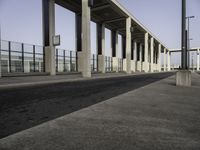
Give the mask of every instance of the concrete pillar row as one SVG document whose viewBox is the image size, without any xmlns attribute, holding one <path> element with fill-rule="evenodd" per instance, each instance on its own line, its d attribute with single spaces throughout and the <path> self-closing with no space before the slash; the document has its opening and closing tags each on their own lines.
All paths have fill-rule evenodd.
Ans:
<svg viewBox="0 0 200 150">
<path fill-rule="evenodd" d="M 157 59 L 158 65 L 158 71 L 161 72 L 161 44 L 159 44 L 158 47 L 158 55 Z"/>
<path fill-rule="evenodd" d="M 145 72 L 149 72 L 149 68 L 148 55 L 149 55 L 148 50 L 149 46 L 148 39 L 149 34 L 147 33 L 145 33 L 144 37 L 145 35 L 144 40 L 145 38 L 144 46 L 144 50 L 145 48 L 144 53 L 144 58 L 143 69 Z"/>
<path fill-rule="evenodd" d="M 163 54 L 164 58 L 164 71 L 166 71 L 166 48 L 164 48 L 164 56 Z"/>
<path fill-rule="evenodd" d="M 56 73 L 55 56 L 55 47 L 53 43 L 53 38 L 55 35 L 55 0 L 43 0 L 42 3 L 43 21 L 43 40 L 45 48 L 45 72 L 50 73 L 50 75 L 55 75 Z"/>
<path fill-rule="evenodd" d="M 129 16 L 126 20 L 126 72 L 127 74 L 131 74 L 131 29 L 130 31 L 131 25 L 131 19 Z"/>
<path fill-rule="evenodd" d="M 171 54 L 169 50 L 168 49 L 167 56 L 168 60 L 167 67 L 168 69 L 166 70 L 171 71 Z"/>
<path fill-rule="evenodd" d="M 155 38 L 151 37 L 151 46 L 150 51 L 151 49 L 151 55 L 150 56 L 151 58 L 150 61 L 151 59 L 150 64 L 151 62 L 150 72 L 154 72 L 154 39 Z"/>
<path fill-rule="evenodd" d="M 119 46 L 118 41 L 118 31 L 112 31 L 111 34 L 111 38 L 112 52 L 113 67 L 113 71 L 118 72 L 118 51 L 119 47 L 117 46 Z"/>
<path fill-rule="evenodd" d="M 80 69 L 81 73 L 82 71 L 82 76 L 88 78 L 86 77 L 91 77 L 91 61 L 90 63 L 91 56 L 90 35 L 90 26 L 91 14 L 91 10 L 89 6 L 88 5 L 88 0 L 82 0 L 82 25 L 82 40 L 81 41 L 82 45 L 82 51 L 78 52 L 78 65 Z"/>
<path fill-rule="evenodd" d="M 103 24 L 97 24 L 97 40 L 98 56 L 98 71 L 102 73 L 105 73 L 105 25 Z"/>
<path fill-rule="evenodd" d="M 197 71 L 199 71 L 200 63 L 200 49 L 197 49 Z"/>
</svg>

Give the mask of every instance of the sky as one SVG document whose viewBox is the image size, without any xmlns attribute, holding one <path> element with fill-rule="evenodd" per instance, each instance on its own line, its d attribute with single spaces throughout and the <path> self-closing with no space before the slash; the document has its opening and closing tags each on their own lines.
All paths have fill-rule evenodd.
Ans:
<svg viewBox="0 0 200 150">
<path fill-rule="evenodd" d="M 119 4 L 120 3 L 148 29 L 164 44 L 169 48 L 180 48 L 181 36 L 181 0 L 118 0 Z M 0 0 L 0 14 L 1 34 L 1 38 L 5 40 L 9 40 L 14 41 L 39 45 L 42 45 L 42 8 L 41 6 L 42 0 Z M 56 34 L 61 35 L 61 44 L 59 48 L 70 50 L 75 50 L 75 14 L 57 5 L 56 6 Z M 187 0 L 187 16 L 195 16 L 195 18 L 190 21 L 190 36 L 193 40 L 191 42 L 191 47 L 200 47 L 200 15 L 199 11 L 200 5 L 200 0 Z M 96 53 L 96 27 L 95 23 L 91 22 L 91 45 L 92 53 Z M 110 35 L 110 31 L 106 29 L 106 55 L 111 56 Z M 179 64 L 180 60 L 180 54 L 172 55 L 172 63 Z M 121 38 L 119 35 L 119 45 L 121 45 Z M 121 56 L 121 49 L 120 47 L 118 55 Z"/>
</svg>

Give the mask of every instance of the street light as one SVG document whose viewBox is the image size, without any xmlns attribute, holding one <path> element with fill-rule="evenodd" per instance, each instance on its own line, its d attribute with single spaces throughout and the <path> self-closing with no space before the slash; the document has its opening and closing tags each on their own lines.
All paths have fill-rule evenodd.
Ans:
<svg viewBox="0 0 200 150">
<path fill-rule="evenodd" d="M 190 39 L 191 41 L 190 36 L 190 19 L 192 19 L 196 17 L 194 16 L 187 16 L 186 19 L 188 22 L 187 28 L 188 26 L 187 33 L 188 31 L 187 35 L 188 43 L 188 49 L 187 47 L 188 51 L 187 53 L 188 57 L 188 67 L 190 67 L 190 52 L 189 54 L 190 46 Z"/>
</svg>

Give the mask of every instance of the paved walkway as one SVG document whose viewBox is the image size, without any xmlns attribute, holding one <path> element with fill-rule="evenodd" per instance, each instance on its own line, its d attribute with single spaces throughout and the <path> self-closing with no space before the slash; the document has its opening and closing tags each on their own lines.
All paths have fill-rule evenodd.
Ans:
<svg viewBox="0 0 200 150">
<path fill-rule="evenodd" d="M 105 101 L 70 114 L 18 133 L 0 140 L 0 149 L 3 150 L 82 150 L 132 150 L 200 150 L 200 89 L 200 77 L 198 74 L 192 73 L 193 87 L 176 87 L 174 76 L 151 84 Z"/>
</svg>

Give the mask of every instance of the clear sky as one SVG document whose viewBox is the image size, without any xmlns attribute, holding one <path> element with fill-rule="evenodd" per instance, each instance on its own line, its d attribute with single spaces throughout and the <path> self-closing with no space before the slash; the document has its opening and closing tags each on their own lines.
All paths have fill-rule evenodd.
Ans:
<svg viewBox="0 0 200 150">
<path fill-rule="evenodd" d="M 118 0 L 122 5 L 157 37 L 169 48 L 180 48 L 181 30 L 181 0 Z M 42 45 L 42 12 L 41 4 L 42 0 L 0 0 L 0 18 L 2 34 L 2 39 L 21 42 Z M 75 50 L 75 14 L 61 7 L 56 5 L 56 34 L 61 34 L 61 44 L 60 48 L 72 50 Z M 191 42 L 191 47 L 200 47 L 200 15 L 199 11 L 200 5 L 200 0 L 187 0 L 187 15 L 194 15 L 196 19 L 192 19 L 190 23 L 190 37 L 194 39 Z M 92 43 L 91 41 L 92 52 L 95 53 L 96 47 L 96 27 L 94 23 L 91 23 L 91 35 Z M 106 30 L 106 55 L 111 55 L 110 44 L 110 31 Z M 171 60 L 177 63 L 181 60 L 176 56 L 176 61 Z M 121 42 L 118 43 L 121 45 Z"/>
</svg>

